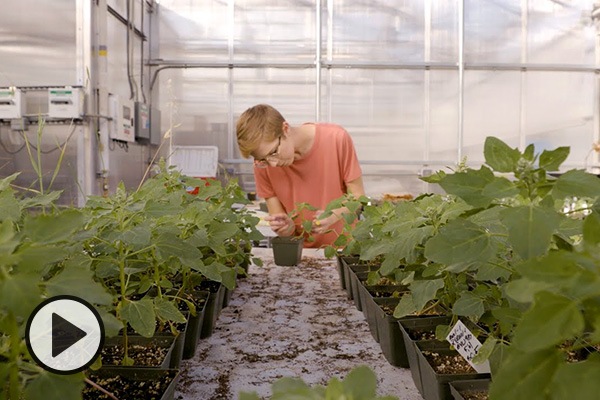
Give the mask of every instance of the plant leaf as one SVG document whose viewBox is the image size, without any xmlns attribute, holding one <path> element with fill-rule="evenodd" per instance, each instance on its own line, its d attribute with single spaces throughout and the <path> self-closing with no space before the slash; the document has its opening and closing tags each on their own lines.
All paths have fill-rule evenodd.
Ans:
<svg viewBox="0 0 600 400">
<path fill-rule="evenodd" d="M 478 261 L 482 262 L 489 260 L 493 253 L 489 236 L 482 228 L 469 221 L 460 218 L 450 221 L 447 225 L 440 230 L 439 234 L 430 239 L 425 246 L 425 256 L 429 259 L 433 261 L 448 265 Z"/>
<path fill-rule="evenodd" d="M 184 316 L 171 301 L 163 298 L 155 298 L 154 301 L 156 313 L 161 319 L 178 323 L 185 323 L 186 321 Z"/>
<path fill-rule="evenodd" d="M 567 158 L 570 152 L 570 147 L 558 147 L 557 149 L 549 151 L 545 149 L 540 156 L 539 161 L 539 167 L 547 171 L 558 171 L 560 166 Z"/>
<path fill-rule="evenodd" d="M 517 149 L 510 148 L 506 143 L 495 137 L 487 137 L 484 146 L 484 154 L 486 163 L 496 171 L 499 172 L 514 172 L 518 161 L 521 155 Z"/>
<path fill-rule="evenodd" d="M 152 337 L 155 331 L 156 319 L 153 302 L 149 299 L 144 299 L 137 301 L 126 301 L 125 306 L 121 308 L 119 316 L 123 320 L 127 321 L 136 332 L 145 337 Z"/>
<path fill-rule="evenodd" d="M 458 300 L 455 302 L 452 310 L 453 314 L 461 316 L 473 316 L 478 319 L 485 312 L 483 302 L 481 298 L 469 292 L 463 292 Z"/>
<path fill-rule="evenodd" d="M 558 228 L 560 222 L 560 218 L 557 213 L 549 209 L 530 205 L 504 209 L 500 214 L 502 221 L 507 228 L 509 233 L 508 240 L 518 255 L 523 259 L 528 259 L 532 257 L 545 254 L 550 247 L 552 236 Z"/>
<path fill-rule="evenodd" d="M 523 315 L 522 319 L 515 329 L 512 344 L 519 349 L 530 352 L 544 349 L 556 345 L 581 333 L 584 327 L 584 320 L 580 310 L 576 302 L 563 296 L 547 292 L 540 292 L 535 295 L 535 299 L 532 308 Z"/>
<path fill-rule="evenodd" d="M 112 304 L 112 297 L 101 284 L 93 281 L 93 272 L 82 268 L 67 268 L 62 273 L 58 274 L 46 282 L 46 289 L 51 296 L 66 295 L 70 295 L 82 298 L 92 304 L 108 305 Z"/>
</svg>

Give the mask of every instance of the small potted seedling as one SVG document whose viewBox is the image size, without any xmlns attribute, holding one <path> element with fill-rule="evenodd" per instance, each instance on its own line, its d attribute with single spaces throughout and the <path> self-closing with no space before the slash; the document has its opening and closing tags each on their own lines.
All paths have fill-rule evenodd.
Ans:
<svg viewBox="0 0 600 400">
<path fill-rule="evenodd" d="M 275 264 L 281 266 L 296 266 L 301 260 L 304 240 L 311 242 L 315 240 L 311 234 L 312 228 L 312 220 L 306 218 L 305 211 L 316 211 L 316 208 L 307 203 L 296 203 L 296 208 L 287 215 L 295 222 L 299 219 L 301 222 L 299 231 L 295 231 L 293 236 L 280 236 L 273 238 L 271 242 L 273 250 Z"/>
</svg>

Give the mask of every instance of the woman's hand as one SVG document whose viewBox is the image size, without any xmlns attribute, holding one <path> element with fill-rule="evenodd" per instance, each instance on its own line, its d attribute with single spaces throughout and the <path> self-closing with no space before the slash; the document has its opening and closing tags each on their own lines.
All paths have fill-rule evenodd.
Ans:
<svg viewBox="0 0 600 400">
<path fill-rule="evenodd" d="M 318 234 L 322 234 L 326 232 L 330 229 L 332 225 L 339 221 L 339 216 L 334 213 L 327 217 L 322 219 L 317 218 L 324 212 L 322 210 L 318 210 L 315 215 L 315 219 L 312 222 L 312 233 Z"/>
<path fill-rule="evenodd" d="M 295 232 L 295 226 L 294 222 L 287 214 L 283 213 L 277 213 L 265 217 L 265 221 L 268 221 L 272 230 L 279 236 L 293 236 Z"/>
</svg>

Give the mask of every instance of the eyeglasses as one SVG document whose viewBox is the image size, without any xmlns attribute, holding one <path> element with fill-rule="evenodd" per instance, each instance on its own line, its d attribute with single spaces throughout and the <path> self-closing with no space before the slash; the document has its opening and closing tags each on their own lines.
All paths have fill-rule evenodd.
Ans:
<svg viewBox="0 0 600 400">
<path fill-rule="evenodd" d="M 253 163 L 255 167 L 260 168 L 265 168 L 269 167 L 269 162 L 273 162 L 278 160 L 280 146 L 281 144 L 281 136 L 279 136 L 278 144 L 274 151 L 270 153 L 262 159 L 254 159 Z"/>
</svg>

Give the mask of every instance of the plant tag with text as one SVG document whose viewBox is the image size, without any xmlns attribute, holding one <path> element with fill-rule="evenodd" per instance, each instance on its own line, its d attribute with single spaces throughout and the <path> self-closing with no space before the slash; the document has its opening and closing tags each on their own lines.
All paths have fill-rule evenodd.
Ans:
<svg viewBox="0 0 600 400">
<path fill-rule="evenodd" d="M 451 330 L 446 338 L 450 343 L 469 364 L 479 373 L 490 373 L 490 368 L 489 363 L 487 360 L 483 363 L 479 364 L 474 364 L 472 361 L 477 354 L 482 345 L 479 341 L 463 323 L 459 320 Z"/>
</svg>

